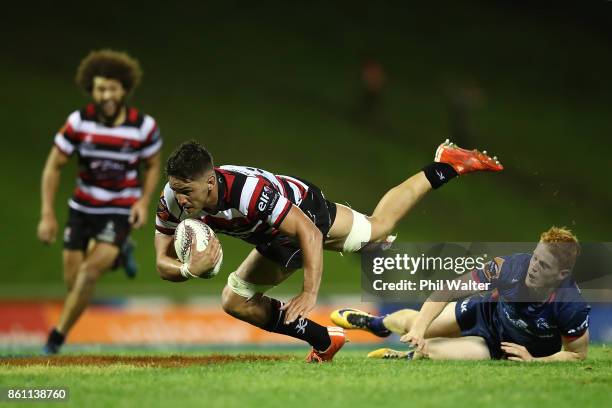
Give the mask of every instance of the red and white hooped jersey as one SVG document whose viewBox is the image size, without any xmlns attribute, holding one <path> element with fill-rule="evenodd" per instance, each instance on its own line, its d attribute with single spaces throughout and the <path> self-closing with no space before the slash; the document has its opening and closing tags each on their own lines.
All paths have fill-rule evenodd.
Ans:
<svg viewBox="0 0 612 408">
<path fill-rule="evenodd" d="M 176 198 L 175 193 L 167 182 L 161 195 L 157 210 L 156 227 L 158 232 L 172 236 L 179 222 L 187 218 L 199 218 L 207 224 L 216 232 L 240 238 L 255 245 L 268 242 L 279 233 L 278 228 L 288 213 L 292 205 L 299 206 L 309 192 L 309 185 L 295 177 L 276 175 L 258 168 L 228 165 L 215 167 L 219 195 L 216 212 L 203 211 L 190 216 L 183 211 Z"/>
<path fill-rule="evenodd" d="M 151 116 L 141 113 L 135 108 L 128 107 L 126 121 L 120 126 L 108 127 L 98 121 L 94 104 L 89 104 L 84 109 L 71 113 L 65 124 L 55 136 L 54 144 L 60 151 L 69 156 L 77 153 L 79 166 L 79 173 L 73 197 L 69 201 L 69 206 L 73 209 L 92 214 L 129 214 L 130 208 L 140 197 L 142 193 L 139 175 L 139 165 L 142 160 L 150 157 L 160 151 L 162 142 L 159 130 L 155 121 Z"/>
</svg>

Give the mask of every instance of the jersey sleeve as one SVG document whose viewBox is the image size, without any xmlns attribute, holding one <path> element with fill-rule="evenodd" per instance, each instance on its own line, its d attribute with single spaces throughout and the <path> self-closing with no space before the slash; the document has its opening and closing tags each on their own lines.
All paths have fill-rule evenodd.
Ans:
<svg viewBox="0 0 612 408">
<path fill-rule="evenodd" d="M 156 222 L 155 227 L 158 232 L 167 235 L 173 235 L 176 228 L 180 222 L 180 215 L 182 211 L 175 198 L 174 193 L 167 183 L 162 193 L 161 193 L 156 211 Z"/>
<path fill-rule="evenodd" d="M 240 199 L 239 207 L 239 211 L 250 219 L 255 220 L 259 220 L 265 222 L 274 228 L 278 228 L 291 209 L 292 203 L 275 189 L 270 186 L 263 178 L 253 177 L 249 177 L 245 183 Z"/>
<path fill-rule="evenodd" d="M 478 268 L 472 271 L 472 279 L 481 283 L 490 283 L 489 289 L 502 288 L 512 283 L 516 282 L 516 268 L 514 268 L 515 259 L 511 256 L 503 256 L 501 257 L 494 257 L 492 260 L 485 264 L 483 268 Z"/>
<path fill-rule="evenodd" d="M 162 146 L 162 139 L 160 131 L 155 120 L 150 116 L 146 115 L 144 119 L 142 127 L 143 141 L 140 151 L 140 157 L 144 159 L 148 158 L 154 155 L 160 151 Z"/>
<path fill-rule="evenodd" d="M 590 306 L 583 301 L 578 301 L 576 302 L 563 302 L 559 310 L 558 323 L 562 336 L 572 338 L 579 338 L 589 329 L 589 318 Z"/>
<path fill-rule="evenodd" d="M 71 156 L 74 152 L 78 144 L 78 138 L 75 130 L 80 120 L 80 113 L 77 111 L 71 114 L 67 119 L 65 123 L 62 127 L 56 134 L 54 140 L 54 145 L 63 153 L 68 156 Z"/>
</svg>

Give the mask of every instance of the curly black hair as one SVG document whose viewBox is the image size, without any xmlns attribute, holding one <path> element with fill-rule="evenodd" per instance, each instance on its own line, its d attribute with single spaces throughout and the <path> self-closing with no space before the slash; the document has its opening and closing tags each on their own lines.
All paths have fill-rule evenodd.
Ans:
<svg viewBox="0 0 612 408">
<path fill-rule="evenodd" d="M 140 84 L 142 76 L 142 72 L 139 61 L 126 53 L 107 49 L 103 49 L 90 52 L 80 63 L 77 69 L 75 80 L 78 86 L 89 95 L 92 90 L 94 77 L 99 76 L 120 81 L 128 94 L 132 91 Z"/>
<path fill-rule="evenodd" d="M 213 168 L 213 159 L 211 154 L 200 144 L 196 140 L 191 140 L 181 144 L 170 156 L 167 161 L 165 171 L 167 177 L 171 176 L 184 180 L 194 180 Z"/>
</svg>

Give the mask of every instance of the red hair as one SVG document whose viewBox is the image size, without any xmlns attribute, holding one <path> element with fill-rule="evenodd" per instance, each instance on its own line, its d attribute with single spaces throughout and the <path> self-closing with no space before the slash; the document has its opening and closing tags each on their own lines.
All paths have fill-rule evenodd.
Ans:
<svg viewBox="0 0 612 408">
<path fill-rule="evenodd" d="M 553 226 L 549 230 L 542 233 L 540 237 L 540 242 L 547 244 L 546 246 L 559 262 L 559 265 L 563 268 L 573 268 L 575 262 L 580 250 L 578 239 L 567 227 L 557 227 Z"/>
</svg>

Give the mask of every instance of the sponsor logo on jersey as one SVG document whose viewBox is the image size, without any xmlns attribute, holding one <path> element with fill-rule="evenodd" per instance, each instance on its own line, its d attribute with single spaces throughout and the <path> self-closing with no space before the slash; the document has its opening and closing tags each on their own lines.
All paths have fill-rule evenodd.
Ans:
<svg viewBox="0 0 612 408">
<path fill-rule="evenodd" d="M 505 262 L 504 258 L 496 257 L 486 265 L 483 271 L 488 280 L 493 280 L 498 279 L 500 275 L 503 264 Z"/>
<path fill-rule="evenodd" d="M 156 210 L 156 215 L 163 221 L 168 221 L 170 213 L 167 206 L 165 199 L 162 194 L 162 198 L 161 196 Z"/>
<path fill-rule="evenodd" d="M 125 141 L 122 145 L 120 151 L 124 153 L 129 153 L 133 151 L 135 149 L 133 149 L 128 141 Z"/>
<path fill-rule="evenodd" d="M 260 212 L 271 212 L 277 203 L 279 198 L 279 194 L 274 190 L 270 187 L 266 185 L 263 188 L 257 204 L 257 210 Z"/>
<path fill-rule="evenodd" d="M 568 331 L 567 334 L 569 335 L 576 334 L 583 331 L 587 328 L 588 328 L 588 323 L 589 317 L 587 316 L 585 320 L 577 327 Z"/>
<path fill-rule="evenodd" d="M 522 329 L 530 333 L 527 329 L 529 327 L 528 323 L 523 320 L 519 318 L 513 319 L 510 315 L 507 309 L 504 309 L 504 312 L 509 322 L 513 324 L 516 328 Z"/>
<path fill-rule="evenodd" d="M 551 327 L 547 320 L 544 318 L 538 318 L 535 323 L 537 328 L 539 329 L 546 330 L 551 329 Z"/>
<path fill-rule="evenodd" d="M 83 141 L 79 147 L 83 150 L 95 150 L 95 145 L 93 142 L 93 135 L 91 134 L 86 134 L 83 139 Z"/>
</svg>

